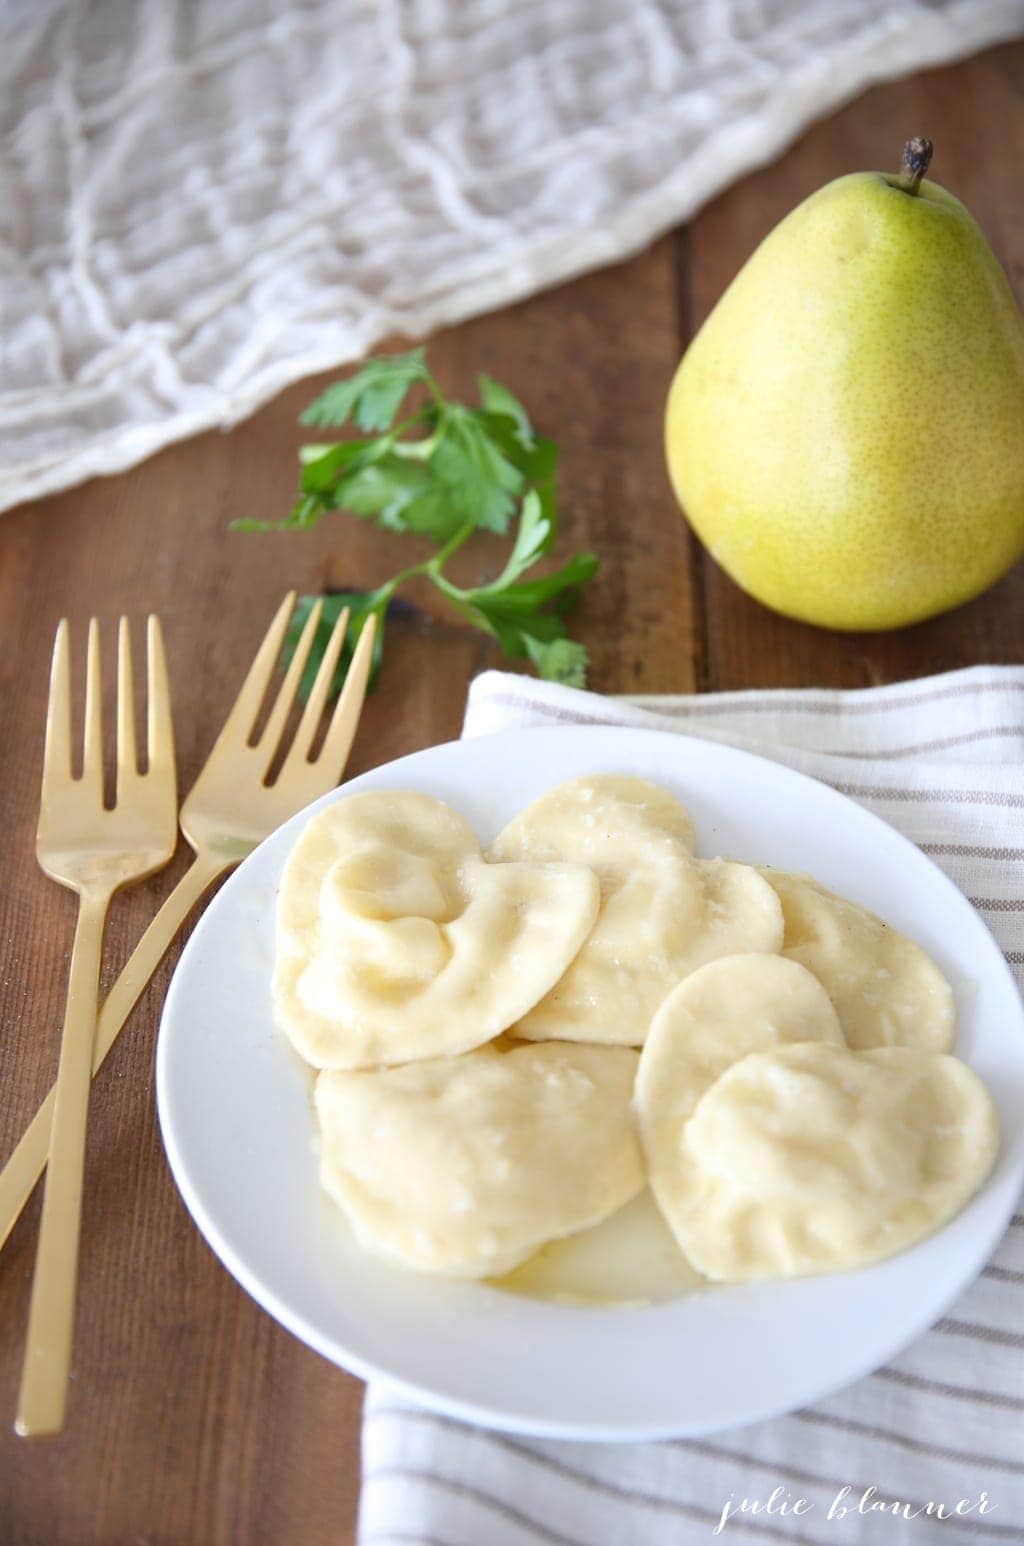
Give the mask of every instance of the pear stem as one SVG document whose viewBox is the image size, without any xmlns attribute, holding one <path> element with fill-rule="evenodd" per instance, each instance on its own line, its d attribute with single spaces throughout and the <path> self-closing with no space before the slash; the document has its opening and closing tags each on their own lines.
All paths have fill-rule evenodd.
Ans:
<svg viewBox="0 0 1024 1546">
<path fill-rule="evenodd" d="M 929 139 L 915 137 L 906 142 L 903 153 L 902 166 L 897 178 L 897 186 L 903 191 L 911 195 L 917 194 L 919 186 L 927 171 L 933 154 L 933 144 Z"/>
</svg>

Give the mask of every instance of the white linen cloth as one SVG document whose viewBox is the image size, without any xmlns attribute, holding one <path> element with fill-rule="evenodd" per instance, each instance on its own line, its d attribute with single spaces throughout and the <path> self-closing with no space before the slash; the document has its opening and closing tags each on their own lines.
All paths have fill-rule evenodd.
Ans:
<svg viewBox="0 0 1024 1546">
<path fill-rule="evenodd" d="M 931 1541 L 992 1546 L 1024 1538 L 1024 1215 L 1019 1212 L 988 1266 L 944 1318 L 891 1365 L 809 1410 L 696 1440 L 630 1445 L 558 1443 L 489 1433 L 424 1410 L 388 1386 L 370 1386 L 364 1416 L 360 1546 L 680 1546 L 710 1539 L 729 1495 L 766 1501 L 777 1486 L 814 1506 L 799 1517 L 773 1514 L 735 1516 L 719 1539 L 805 1542 L 815 1546 L 912 1546 Z M 611 700 L 519 676 L 489 671 L 470 687 L 464 736 L 532 725 L 618 724 L 687 732 L 741 746 L 816 776 L 877 812 L 931 855 L 972 899 L 1024 983 L 1024 668 L 977 668 L 878 689 L 751 692 Z M 856 1512 L 857 1500 L 872 1485 L 881 1500 L 952 1505 L 987 1493 L 991 1511 L 945 1521 Z M 826 1518 L 832 1501 L 845 1485 L 847 1517 Z"/>
<path fill-rule="evenodd" d="M 262 0 L 8 0 L 0 9 L 0 510 L 91 476 L 123 470 L 168 443 L 242 418 L 294 380 L 358 358 L 391 333 L 418 336 L 630 253 L 684 218 L 736 176 L 773 157 L 813 119 L 871 82 L 959 57 L 1024 31 L 1020 0 Z"/>
</svg>

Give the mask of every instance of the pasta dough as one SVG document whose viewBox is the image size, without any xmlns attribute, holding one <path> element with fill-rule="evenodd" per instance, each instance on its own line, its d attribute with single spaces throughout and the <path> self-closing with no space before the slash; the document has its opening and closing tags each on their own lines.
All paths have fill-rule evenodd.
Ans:
<svg viewBox="0 0 1024 1546">
<path fill-rule="evenodd" d="M 817 1041 L 749 1055 L 732 1066 L 701 1099 L 684 1133 L 668 1221 L 690 1262 L 709 1277 L 723 1282 L 778 1278 L 859 1268 L 909 1247 L 953 1217 L 980 1186 L 992 1167 L 998 1143 L 997 1120 L 989 1094 L 968 1067 L 950 1056 L 906 1048 L 886 1048 L 857 1053 Z"/>
<path fill-rule="evenodd" d="M 469 824 L 441 802 L 417 793 L 381 791 L 355 795 L 330 805 L 309 822 L 287 862 L 281 885 L 273 991 L 278 1019 L 303 1058 L 320 1068 L 354 1068 L 461 1052 L 492 1039 L 532 1007 L 559 978 L 589 932 L 598 910 L 599 886 L 592 872 L 581 865 L 486 864 Z"/>
<path fill-rule="evenodd" d="M 862 907 L 820 887 L 809 877 L 766 869 L 762 871 L 781 897 L 785 925 L 782 953 L 808 967 L 825 986 L 835 1006 L 848 1044 L 857 1050 L 896 1045 L 936 1051 L 949 1051 L 955 1036 L 955 1008 L 952 989 L 933 961 L 922 949 Z"/>
<path fill-rule="evenodd" d="M 626 1048 L 572 1046 L 551 1042 L 503 1051 L 488 1046 L 460 1056 L 376 1071 L 321 1073 L 315 1102 L 323 1136 L 321 1182 L 341 1206 L 363 1246 L 411 1267 L 444 1275 L 478 1277 L 508 1272 L 546 1241 L 593 1226 L 627 1203 L 645 1184 L 644 1167 L 629 1108 L 638 1055 Z"/>
<path fill-rule="evenodd" d="M 562 782 L 534 801 L 509 822 L 492 845 L 488 856 L 497 860 L 524 859 L 549 862 L 569 858 L 594 868 L 602 882 L 623 883 L 633 865 L 643 865 L 662 857 L 692 856 L 694 846 L 693 826 L 686 809 L 668 790 L 640 778 L 611 774 L 594 774 Z"/>
<path fill-rule="evenodd" d="M 552 790 L 512 820 L 489 849 L 493 859 L 574 860 L 594 868 L 602 887 L 598 920 L 583 947 L 554 989 L 513 1027 L 515 1036 L 538 1040 L 556 1038 L 595 1043 L 642 1044 L 654 1014 L 667 993 L 687 974 L 718 956 L 745 950 L 777 951 L 782 941 L 782 909 L 772 887 L 751 867 L 721 859 L 698 861 L 691 854 L 692 833 L 688 815 L 669 793 L 641 780 L 607 775 L 573 780 Z"/>
<path fill-rule="evenodd" d="M 986 1178 L 999 1143 L 993 1104 L 978 1078 L 947 1053 L 955 1028 L 952 990 L 928 955 L 872 914 L 802 876 L 694 855 L 691 819 L 670 792 L 636 778 L 597 774 L 560 785 L 519 813 L 484 855 L 466 820 L 441 802 L 419 793 L 381 790 L 333 802 L 308 823 L 286 863 L 279 899 L 274 995 L 277 1018 L 301 1055 L 316 1068 L 322 1187 L 340 1204 L 362 1246 L 407 1267 L 444 1276 L 494 1279 L 525 1292 L 628 1298 L 639 1241 L 653 1241 L 657 1282 L 675 1293 L 697 1272 L 714 1281 L 749 1281 L 855 1269 L 910 1247 L 951 1218 Z"/>
<path fill-rule="evenodd" d="M 668 995 L 655 1017 L 641 1055 L 635 1095 L 641 1134 L 655 1196 L 667 1214 L 674 1210 L 680 1173 L 679 1158 L 684 1128 L 702 1096 L 729 1067 L 752 1052 L 767 1051 L 783 1044 L 816 1041 L 845 1046 L 837 1015 L 824 988 L 812 974 L 797 963 L 775 955 L 748 953 L 721 958 L 693 972 Z"/>
</svg>

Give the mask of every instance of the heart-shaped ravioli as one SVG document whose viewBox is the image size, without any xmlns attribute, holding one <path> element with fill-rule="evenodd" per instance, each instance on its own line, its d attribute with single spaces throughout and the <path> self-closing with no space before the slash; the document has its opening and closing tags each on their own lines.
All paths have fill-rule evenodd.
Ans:
<svg viewBox="0 0 1024 1546">
<path fill-rule="evenodd" d="M 824 889 L 809 877 L 764 868 L 762 873 L 776 889 L 782 904 L 785 928 L 782 949 L 786 956 L 803 964 L 817 976 L 833 999 L 847 1043 L 857 1051 L 886 1046 L 903 1046 L 946 1052 L 954 1045 L 955 1007 L 952 989 L 933 961 L 920 947 L 861 906 Z"/>
<path fill-rule="evenodd" d="M 546 792 L 510 821 L 489 848 L 490 857 L 500 860 L 525 859 L 551 862 L 570 857 L 593 868 L 602 882 L 623 880 L 631 862 L 642 866 L 654 859 L 693 855 L 694 830 L 687 810 L 667 789 L 637 777 L 612 774 L 593 774 L 566 781 Z"/>
<path fill-rule="evenodd" d="M 573 780 L 550 791 L 514 819 L 491 845 L 491 858 L 584 862 L 596 872 L 601 886 L 601 907 L 592 933 L 555 988 L 514 1027 L 514 1035 L 530 1039 L 561 1039 L 631 1045 L 642 1045 L 653 1017 L 668 992 L 686 975 L 718 956 L 749 950 L 775 951 L 782 941 L 782 911 L 776 894 L 754 868 L 720 859 L 702 861 L 692 858 L 690 821 L 682 806 L 666 791 L 641 780 L 608 775 Z"/>
<path fill-rule="evenodd" d="M 527 1012 L 557 981 L 591 929 L 598 908 L 600 887 L 591 871 L 580 865 L 493 864 L 484 861 L 468 823 L 441 802 L 415 792 L 375 791 L 338 801 L 316 815 L 304 830 L 285 867 L 278 904 L 274 997 L 278 1020 L 304 1059 L 320 1068 L 357 1068 L 457 1053 L 491 1040 Z"/>
<path fill-rule="evenodd" d="M 322 1134 L 321 1180 L 326 1190 L 340 1204 L 362 1245 L 412 1268 L 450 1276 L 483 1277 L 506 1273 L 546 1242 L 590 1227 L 619 1209 L 643 1188 L 646 1176 L 629 1106 L 638 1057 L 631 1049 L 547 1043 L 504 1050 L 487 1046 L 459 1056 L 370 1071 L 320 1073 L 316 1088 L 316 1106 Z"/>
<path fill-rule="evenodd" d="M 749 1054 L 793 1043 L 821 1041 L 840 1046 L 845 1044 L 837 1016 L 826 990 L 807 969 L 778 955 L 750 953 L 720 958 L 694 971 L 669 994 L 655 1016 L 642 1051 L 635 1096 L 641 1134 L 655 1196 L 667 1217 L 673 1213 L 680 1174 L 679 1158 L 684 1128 L 702 1097 L 728 1068 Z"/>
<path fill-rule="evenodd" d="M 884 1259 L 924 1238 L 955 1215 L 985 1180 L 998 1147 L 997 1118 L 987 1090 L 971 1069 L 953 1057 L 907 1048 L 884 1048 L 859 1053 L 817 1041 L 750 1055 L 735 1064 L 704 1094 L 684 1131 L 668 1221 L 684 1253 L 698 1270 L 719 1281 L 744 1281 L 850 1270 Z"/>
</svg>

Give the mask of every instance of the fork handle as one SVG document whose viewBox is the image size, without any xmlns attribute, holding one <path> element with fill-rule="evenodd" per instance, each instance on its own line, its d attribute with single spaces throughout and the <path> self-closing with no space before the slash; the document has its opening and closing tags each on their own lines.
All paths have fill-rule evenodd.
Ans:
<svg viewBox="0 0 1024 1546">
<path fill-rule="evenodd" d="M 163 903 L 133 951 L 107 997 L 97 1019 L 92 1065 L 93 1073 L 99 1068 L 168 948 L 197 902 L 214 881 L 237 861 L 203 851 L 196 858 Z M 45 1168 L 49 1150 L 56 1091 L 53 1086 L 45 1098 L 0 1174 L 0 1249 L 4 1244 Z"/>
<path fill-rule="evenodd" d="M 70 969 L 51 1134 L 50 1157 L 30 1305 L 28 1332 L 16 1423 L 17 1432 L 24 1436 L 58 1433 L 63 1423 L 70 1361 L 87 1122 L 103 930 L 111 892 L 106 889 L 81 893 Z"/>
</svg>

